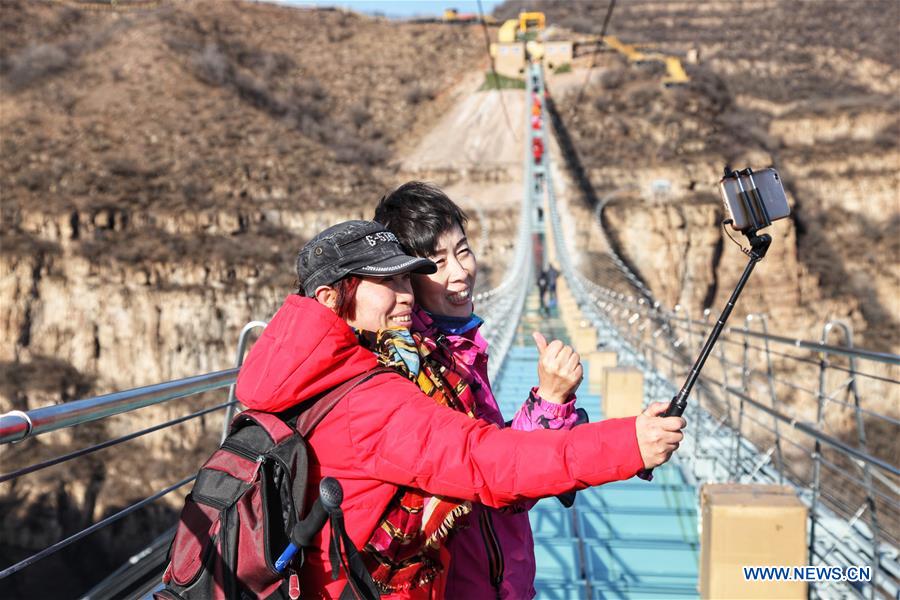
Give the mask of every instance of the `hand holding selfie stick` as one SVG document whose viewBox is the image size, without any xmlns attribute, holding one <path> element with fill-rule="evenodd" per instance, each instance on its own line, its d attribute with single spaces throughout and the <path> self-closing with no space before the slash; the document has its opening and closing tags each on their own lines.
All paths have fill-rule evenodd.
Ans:
<svg viewBox="0 0 900 600">
<path fill-rule="evenodd" d="M 737 196 L 739 206 L 744 212 L 742 216 L 749 219 L 752 226 L 742 232 L 748 238 L 751 248 L 747 250 L 741 249 L 750 257 L 743 273 L 703 347 L 680 391 L 674 397 L 662 417 L 681 416 L 685 411 L 688 397 L 701 371 L 756 264 L 765 257 L 772 240 L 768 234 L 758 235 L 758 230 L 771 224 L 766 203 L 754 183 L 752 173 L 749 168 L 740 173 L 732 171 L 726 166 L 724 179 L 735 178 L 740 192 Z M 653 469 L 644 469 L 637 476 L 649 480 Z M 726 195 L 726 205 L 733 218 L 735 210 Z M 751 186 L 745 190 L 741 179 L 747 177 Z M 786 198 L 784 202 L 786 208 Z"/>
</svg>

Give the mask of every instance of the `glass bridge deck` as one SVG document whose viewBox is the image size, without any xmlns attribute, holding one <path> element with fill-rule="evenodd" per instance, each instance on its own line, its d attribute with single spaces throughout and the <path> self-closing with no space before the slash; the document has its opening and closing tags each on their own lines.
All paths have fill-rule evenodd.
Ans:
<svg viewBox="0 0 900 600">
<path fill-rule="evenodd" d="M 534 534 L 537 569 L 535 587 L 539 599 L 626 598 L 630 599 L 697 598 L 699 547 L 696 500 L 698 491 L 686 482 L 677 464 L 671 462 L 654 471 L 652 483 L 637 479 L 609 484 L 579 492 L 574 506 L 568 510 L 554 498 L 542 500 L 529 513 Z M 511 419 L 536 381 L 537 351 L 529 333 L 537 326 L 546 335 L 565 339 L 565 332 L 558 318 L 539 319 L 535 310 L 536 298 L 531 297 L 515 341 L 493 386 L 504 418 Z M 587 409 L 593 421 L 602 419 L 600 397 L 589 392 L 584 383 L 578 393 L 578 405 Z"/>
</svg>

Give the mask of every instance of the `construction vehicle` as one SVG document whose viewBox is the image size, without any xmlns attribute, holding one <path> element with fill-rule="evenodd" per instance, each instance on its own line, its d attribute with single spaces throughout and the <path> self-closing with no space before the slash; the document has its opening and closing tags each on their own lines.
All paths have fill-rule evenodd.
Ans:
<svg viewBox="0 0 900 600">
<path fill-rule="evenodd" d="M 602 40 L 605 45 L 620 53 L 630 62 L 641 64 L 653 62 L 661 62 L 666 66 L 667 74 L 662 81 L 663 85 L 670 87 L 685 84 L 691 80 L 684 69 L 680 58 L 656 52 L 645 52 L 641 48 L 649 48 L 651 44 L 626 44 L 614 36 L 605 36 Z"/>
<path fill-rule="evenodd" d="M 468 24 L 480 22 L 479 16 L 473 13 L 459 13 L 458 9 L 454 8 L 448 8 L 443 11 L 442 20 L 445 23 L 453 23 Z M 497 22 L 495 18 L 489 15 L 485 15 L 483 18 L 484 23 L 488 25 L 493 25 Z"/>
<path fill-rule="evenodd" d="M 536 37 L 538 33 L 544 30 L 546 26 L 546 19 L 544 13 L 540 12 L 523 12 L 519 14 L 519 32 L 523 39 L 528 39 L 531 33 Z"/>
<path fill-rule="evenodd" d="M 515 18 L 504 22 L 500 27 L 498 31 L 498 43 L 513 43 L 517 41 L 517 35 L 519 23 Z"/>
<path fill-rule="evenodd" d="M 670 56 L 665 56 L 665 62 L 667 70 L 667 75 L 662 81 L 664 86 L 669 87 L 685 84 L 691 80 L 684 69 L 681 61 L 678 57 Z"/>
<path fill-rule="evenodd" d="M 546 18 L 543 12 L 522 12 L 517 19 L 511 19 L 504 22 L 501 26 L 498 32 L 498 42 L 503 43 L 513 43 L 519 41 L 530 41 L 538 39 L 541 32 L 545 30 L 546 26 Z"/>
</svg>

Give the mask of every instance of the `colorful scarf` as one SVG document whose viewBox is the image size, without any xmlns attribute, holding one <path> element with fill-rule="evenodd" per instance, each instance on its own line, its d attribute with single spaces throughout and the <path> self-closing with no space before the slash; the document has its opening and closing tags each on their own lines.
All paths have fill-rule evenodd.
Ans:
<svg viewBox="0 0 900 600">
<path fill-rule="evenodd" d="M 431 495 L 415 489 L 401 488 L 386 510 L 384 516 L 365 547 L 364 558 L 376 584 L 382 593 L 394 593 L 430 583 L 442 570 L 439 554 L 439 549 L 458 522 L 458 518 L 472 511 L 471 503 Z M 438 404 L 464 413 L 474 419 L 474 397 L 468 386 L 458 375 L 448 368 L 450 364 L 435 342 L 401 328 L 389 328 L 374 334 L 360 334 L 361 343 L 375 353 L 380 364 L 394 369 L 412 381 Z"/>
</svg>

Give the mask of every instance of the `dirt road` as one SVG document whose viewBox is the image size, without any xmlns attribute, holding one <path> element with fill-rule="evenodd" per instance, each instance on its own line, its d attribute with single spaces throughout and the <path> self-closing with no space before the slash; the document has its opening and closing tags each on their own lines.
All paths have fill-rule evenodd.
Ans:
<svg viewBox="0 0 900 600">
<path fill-rule="evenodd" d="M 482 73 L 474 73 L 471 77 L 465 77 L 456 90 L 457 101 L 450 109 L 403 160 L 401 164 L 404 171 L 413 172 L 452 168 L 461 169 L 501 167 L 520 167 L 524 151 L 522 130 L 525 117 L 524 90 L 477 91 L 483 80 Z M 506 110 L 511 130 L 504 114 L 504 103 Z"/>
<path fill-rule="evenodd" d="M 484 76 L 478 72 L 464 78 L 453 93 L 457 97 L 449 110 L 400 161 L 402 180 L 423 179 L 438 183 L 470 216 L 468 236 L 479 261 L 478 291 L 490 288 L 502 279 L 504 268 L 511 258 L 517 229 L 523 186 L 523 165 L 526 137 L 524 127 L 526 102 L 524 90 L 478 91 Z M 511 127 L 507 126 L 504 103 Z"/>
</svg>

